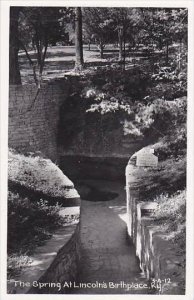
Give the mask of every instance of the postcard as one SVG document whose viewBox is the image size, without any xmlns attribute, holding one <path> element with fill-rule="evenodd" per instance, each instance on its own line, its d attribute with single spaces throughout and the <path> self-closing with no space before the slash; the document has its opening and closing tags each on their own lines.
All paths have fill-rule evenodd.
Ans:
<svg viewBox="0 0 194 300">
<path fill-rule="evenodd" d="M 193 1 L 158 1 L 93 1 L 1 0 L 1 228 L 1 299 L 64 299 L 82 299 L 86 296 L 94 298 L 127 299 L 161 298 L 170 299 L 193 299 L 193 134 L 194 130 L 193 79 L 193 54 L 194 9 Z"/>
</svg>

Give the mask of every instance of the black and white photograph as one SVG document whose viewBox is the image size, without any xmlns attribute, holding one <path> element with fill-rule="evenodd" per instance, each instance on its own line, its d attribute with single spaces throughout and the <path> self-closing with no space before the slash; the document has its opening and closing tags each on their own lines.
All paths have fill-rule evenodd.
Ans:
<svg viewBox="0 0 194 300">
<path fill-rule="evenodd" d="M 1 116 L 6 119 L 1 128 L 1 141 L 4 147 L 1 157 L 2 164 L 1 181 L 3 192 L 1 201 L 2 233 L 3 246 L 1 252 L 2 268 L 6 273 L 1 282 L 5 294 L 1 300 L 12 299 L 25 294 L 26 299 L 42 299 L 51 294 L 54 298 L 89 295 L 126 297 L 130 300 L 134 297 L 149 296 L 153 298 L 163 296 L 185 299 L 194 299 L 191 284 L 193 277 L 193 232 L 191 228 L 193 224 L 192 172 L 189 168 L 193 168 L 191 135 L 192 131 L 189 113 L 193 115 L 192 90 L 194 84 L 191 63 L 192 10 L 191 1 L 155 1 L 139 1 L 113 2 L 94 2 L 86 4 L 63 1 L 3 1 L 0 7 L 8 17 L 1 27 L 1 35 L 5 34 L 1 47 L 1 75 L 8 85 L 1 84 L 2 97 Z"/>
</svg>

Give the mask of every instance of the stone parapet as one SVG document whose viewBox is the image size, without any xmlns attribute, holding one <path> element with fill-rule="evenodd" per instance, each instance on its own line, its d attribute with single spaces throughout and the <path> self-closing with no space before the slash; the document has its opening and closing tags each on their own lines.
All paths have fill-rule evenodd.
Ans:
<svg viewBox="0 0 194 300">
<path fill-rule="evenodd" d="M 144 201 L 140 197 L 140 187 L 145 184 L 142 180 L 147 174 L 148 168 L 152 168 L 157 170 L 160 166 L 157 162 L 157 158 L 151 159 L 150 161 L 145 159 L 146 158 L 145 151 L 153 155 L 153 151 L 147 148 L 143 148 L 131 157 L 126 168 L 126 191 L 127 213 L 127 221 L 128 233 L 132 239 L 136 249 L 136 254 L 140 261 L 140 266 L 143 272 L 146 276 L 154 285 L 155 281 L 156 292 L 160 294 L 179 295 L 184 293 L 185 276 L 184 271 L 184 257 L 181 256 L 168 237 L 169 233 L 165 232 L 165 227 L 161 228 L 155 220 L 153 212 L 158 208 L 158 204 L 156 202 Z"/>
</svg>

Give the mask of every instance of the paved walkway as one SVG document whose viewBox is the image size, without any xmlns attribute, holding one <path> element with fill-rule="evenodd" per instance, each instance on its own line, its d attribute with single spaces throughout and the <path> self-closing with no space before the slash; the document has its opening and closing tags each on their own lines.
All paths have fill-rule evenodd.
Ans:
<svg viewBox="0 0 194 300">
<path fill-rule="evenodd" d="M 101 201 L 103 200 L 95 202 L 82 200 L 81 211 L 81 257 L 79 276 L 76 286 L 79 286 L 73 289 L 73 293 L 78 294 L 134 294 L 138 293 L 143 294 L 148 294 L 148 288 L 143 288 L 127 287 L 127 285 L 146 283 L 146 279 L 142 277 L 134 247 L 127 235 L 127 230 L 125 220 L 126 216 L 125 199 L 125 193 L 124 189 L 120 184 L 109 182 L 93 182 L 94 185 L 98 184 L 101 189 L 111 190 L 113 192 L 118 192 L 119 196 L 115 199 L 110 201 Z M 88 286 L 86 287 L 85 283 L 94 283 L 93 287 Z M 81 288 L 80 286 L 81 282 L 85 284 Z M 113 283 L 118 285 L 113 285 Z"/>
</svg>

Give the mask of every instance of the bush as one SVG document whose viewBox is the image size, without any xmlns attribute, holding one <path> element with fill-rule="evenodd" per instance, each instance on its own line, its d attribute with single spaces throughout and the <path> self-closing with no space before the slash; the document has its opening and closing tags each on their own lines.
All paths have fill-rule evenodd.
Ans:
<svg viewBox="0 0 194 300">
<path fill-rule="evenodd" d="M 17 276 L 23 268 L 31 264 L 32 262 L 31 258 L 27 255 L 11 254 L 13 255 L 8 255 L 7 264 L 7 269 L 8 279 L 9 279 L 14 276 Z"/>
<path fill-rule="evenodd" d="M 152 214 L 155 218 L 155 222 L 156 222 L 162 226 L 165 226 L 165 231 L 168 235 L 167 234 L 167 239 L 169 239 L 178 246 L 177 247 L 177 248 L 179 252 L 185 252 L 186 236 L 185 231 L 186 233 L 186 225 L 185 227 L 186 219 L 186 191 L 184 190 L 182 191 L 178 191 L 172 195 L 170 196 L 167 194 L 162 194 L 156 197 L 155 200 L 159 205 L 157 210 Z"/>
<path fill-rule="evenodd" d="M 43 240 L 48 239 L 51 235 L 51 233 L 54 229 L 63 224 L 63 219 L 59 215 L 60 206 L 57 204 L 54 206 L 48 206 L 46 201 L 41 200 L 37 202 L 32 203 L 28 198 L 22 198 L 17 194 L 9 192 L 8 201 L 8 254 L 18 253 L 23 254 L 30 254 L 34 250 L 35 246 L 39 245 Z"/>
<path fill-rule="evenodd" d="M 186 136 L 186 111 L 187 107 L 186 98 L 182 97 L 173 101 L 169 101 L 162 99 L 157 99 L 153 101 L 146 100 L 145 102 L 136 102 L 133 106 L 133 110 L 134 120 L 127 121 L 127 117 L 124 123 L 124 133 L 134 136 L 149 134 L 149 131 L 153 131 L 157 132 L 159 137 L 163 137 L 166 136 L 166 139 L 170 139 L 170 137 L 176 133 L 177 138 L 177 142 L 181 144 L 183 142 L 185 146 Z M 180 130 L 181 132 L 181 137 L 178 142 Z M 176 146 L 179 147 L 179 145 Z"/>
</svg>

